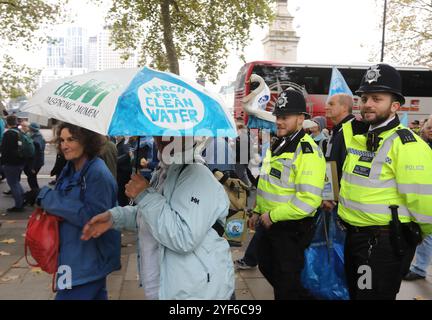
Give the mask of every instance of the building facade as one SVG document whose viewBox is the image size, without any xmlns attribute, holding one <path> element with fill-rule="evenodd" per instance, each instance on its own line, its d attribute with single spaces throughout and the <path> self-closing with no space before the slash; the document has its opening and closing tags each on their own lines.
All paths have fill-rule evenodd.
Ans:
<svg viewBox="0 0 432 320">
<path fill-rule="evenodd" d="M 108 28 L 105 28 L 96 35 L 89 37 L 86 29 L 78 26 L 69 26 L 59 30 L 47 43 L 47 51 L 46 67 L 43 69 L 39 78 L 39 87 L 51 81 L 67 77 L 83 74 L 92 71 L 120 68 L 133 68 L 138 66 L 138 59 L 136 55 L 133 56 L 126 61 L 122 60 L 120 51 L 115 51 L 113 46 L 109 44 L 110 37 Z"/>
<path fill-rule="evenodd" d="M 138 66 L 138 60 L 137 55 L 131 56 L 128 60 L 124 61 L 121 56 L 122 55 L 121 51 L 115 51 L 113 46 L 110 45 L 110 34 L 108 29 L 104 28 L 103 30 L 98 33 L 96 37 L 89 38 L 89 71 L 102 70 L 108 69 L 123 68 L 133 68 Z"/>
<path fill-rule="evenodd" d="M 276 13 L 275 20 L 270 24 L 268 33 L 262 41 L 264 48 L 265 60 L 286 62 L 289 61 L 297 61 L 297 47 L 300 38 L 297 35 L 292 26 L 294 17 L 288 11 L 288 0 L 278 0 L 276 4 Z"/>
</svg>

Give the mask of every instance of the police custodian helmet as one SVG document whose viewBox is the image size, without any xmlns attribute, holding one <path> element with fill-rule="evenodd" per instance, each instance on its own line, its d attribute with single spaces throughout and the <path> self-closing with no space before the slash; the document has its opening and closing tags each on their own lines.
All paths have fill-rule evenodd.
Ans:
<svg viewBox="0 0 432 320">
<path fill-rule="evenodd" d="M 293 114 L 306 114 L 306 102 L 303 94 L 297 90 L 292 88 L 288 88 L 283 91 L 279 96 L 276 102 L 273 113 L 274 116 L 279 116 Z"/>
<path fill-rule="evenodd" d="M 359 89 L 355 93 L 359 96 L 363 93 L 383 92 L 388 93 L 393 93 L 398 99 L 398 100 L 402 106 L 405 102 L 405 98 L 402 94 L 402 84 L 401 77 L 398 71 L 393 67 L 387 64 L 380 63 L 382 64 L 372 65 L 366 72 L 362 79 Z"/>
</svg>

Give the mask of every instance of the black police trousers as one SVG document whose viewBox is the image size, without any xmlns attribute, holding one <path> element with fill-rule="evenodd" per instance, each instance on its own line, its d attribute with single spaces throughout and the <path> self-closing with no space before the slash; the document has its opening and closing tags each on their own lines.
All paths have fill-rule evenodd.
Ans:
<svg viewBox="0 0 432 320">
<path fill-rule="evenodd" d="M 266 279 L 273 286 L 275 300 L 293 300 L 306 299 L 311 298 L 301 284 L 301 273 L 304 266 L 304 251 L 310 244 L 314 234 L 315 218 L 304 218 L 306 219 L 278 222 L 273 224 L 268 230 L 260 225 L 258 227 L 264 229 L 258 243 L 258 259 L 259 269 Z"/>
<path fill-rule="evenodd" d="M 405 255 L 397 255 L 391 243 L 390 236 L 390 230 L 387 228 L 371 227 L 373 228 L 348 228 L 346 236 L 344 257 L 345 255 L 345 269 L 348 288 L 351 300 L 395 300 L 400 287 L 403 276 L 409 271 L 409 267 L 415 253 L 416 246 L 406 244 Z"/>
</svg>

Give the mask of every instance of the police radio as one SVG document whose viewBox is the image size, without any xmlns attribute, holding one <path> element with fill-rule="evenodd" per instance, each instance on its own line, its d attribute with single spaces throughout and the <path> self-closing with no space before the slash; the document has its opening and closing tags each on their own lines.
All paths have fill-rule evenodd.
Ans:
<svg viewBox="0 0 432 320">
<path fill-rule="evenodd" d="M 406 251 L 406 243 L 403 238 L 403 235 L 401 223 L 398 217 L 398 210 L 399 206 L 397 205 L 390 205 L 389 207 L 391 211 L 392 219 L 390 222 L 390 240 L 396 255 L 401 256 L 405 255 Z"/>
</svg>

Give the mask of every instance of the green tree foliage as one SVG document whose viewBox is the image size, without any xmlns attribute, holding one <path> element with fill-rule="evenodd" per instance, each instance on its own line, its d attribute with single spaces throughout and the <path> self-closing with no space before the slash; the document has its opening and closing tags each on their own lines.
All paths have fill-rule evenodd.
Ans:
<svg viewBox="0 0 432 320">
<path fill-rule="evenodd" d="M 424 0 L 387 0 L 387 9 L 385 51 L 385 60 L 393 62 L 400 65 L 425 65 L 432 66 L 432 1 Z"/>
<path fill-rule="evenodd" d="M 7 92 L 11 93 L 11 98 L 16 98 L 16 92 L 31 92 L 35 89 L 35 85 L 34 81 L 38 76 L 40 74 L 40 70 L 36 70 L 16 63 L 12 57 L 6 54 L 3 58 L 3 63 L 5 67 L 1 74 L 0 87 L 0 92 Z M 20 86 L 16 86 L 19 82 Z"/>
<path fill-rule="evenodd" d="M 37 0 L 0 0 L 0 38 L 3 44 L 8 44 L 21 45 L 28 49 L 33 45 L 43 42 L 46 36 L 34 38 L 36 37 L 38 31 L 45 26 L 56 23 L 61 16 L 62 10 L 62 6 L 68 1 L 63 1 L 61 5 L 58 3 L 48 3 L 47 1 Z"/>
<path fill-rule="evenodd" d="M 7 98 L 14 99 L 29 93 L 33 92 L 36 86 L 36 81 L 35 81 L 40 73 L 40 70 L 35 70 L 24 65 L 17 64 L 12 57 L 8 55 L 4 55 L 2 60 L 0 63 L 1 70 L 0 75 L 0 108 L 4 102 Z"/>
<path fill-rule="evenodd" d="M 131 53 L 139 52 L 141 65 L 151 65 L 161 70 L 168 70 L 179 75 L 179 59 L 188 59 L 195 64 L 199 77 L 216 82 L 220 73 L 224 70 L 230 49 L 234 49 L 241 53 L 251 37 L 250 28 L 254 23 L 260 26 L 267 24 L 272 17 L 271 4 L 275 1 L 271 0 L 239 1 L 232 0 L 114 0 L 105 20 L 111 30 L 111 39 L 116 48 L 124 52 L 124 58 L 128 58 Z"/>
<path fill-rule="evenodd" d="M 36 77 L 39 71 L 31 69 L 24 65 L 19 65 L 12 56 L 4 53 L 7 51 L 12 51 L 16 48 L 24 48 L 28 50 L 36 48 L 42 44 L 47 38 L 46 34 L 39 32 L 48 26 L 57 23 L 63 16 L 62 8 L 69 0 L 64 0 L 58 3 L 54 3 L 54 1 L 28 0 L 0 0 L 0 40 L 2 52 L 0 59 L 0 103 L 18 92 L 30 93 L 34 89 Z"/>
</svg>

